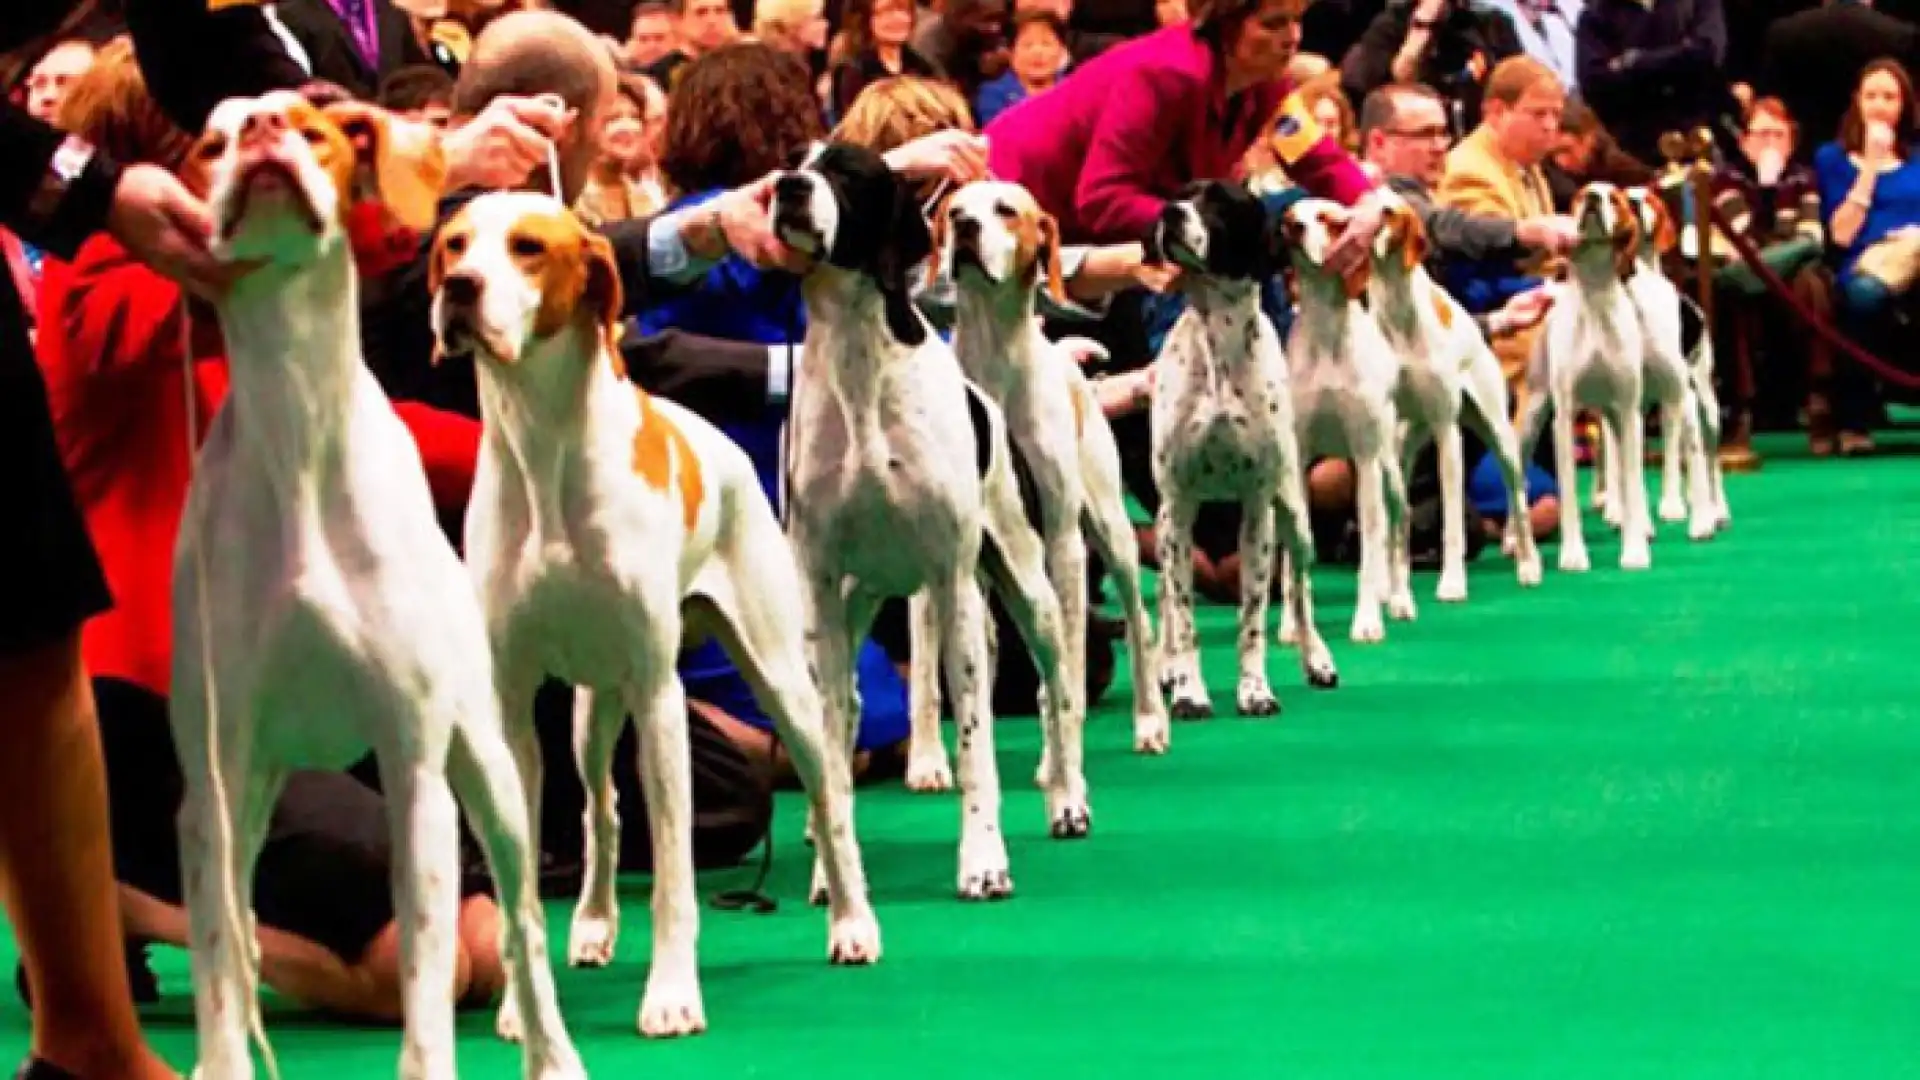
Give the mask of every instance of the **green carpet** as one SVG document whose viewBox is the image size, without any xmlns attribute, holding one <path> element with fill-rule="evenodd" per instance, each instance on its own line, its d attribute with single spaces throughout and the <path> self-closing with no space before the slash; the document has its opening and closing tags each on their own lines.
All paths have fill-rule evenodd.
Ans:
<svg viewBox="0 0 1920 1080">
<path fill-rule="evenodd" d="M 1581 578 L 1557 574 L 1549 546 L 1546 585 L 1524 594 L 1496 552 L 1473 563 L 1467 606 L 1433 603 L 1431 574 L 1417 578 L 1422 617 L 1370 649 L 1346 642 L 1352 571 L 1322 570 L 1319 612 L 1341 668 L 1340 690 L 1308 692 L 1290 650 L 1271 656 L 1284 714 L 1261 722 L 1229 717 L 1177 727 L 1170 758 L 1136 758 L 1118 686 L 1088 728 L 1095 834 L 1087 843 L 1050 842 L 1031 777 L 1038 747 L 1033 723 L 1000 725 L 1016 898 L 996 907 L 953 901 L 957 805 L 896 790 L 862 792 L 859 818 L 887 952 L 878 968 L 840 971 L 824 964 L 824 917 L 802 904 L 807 869 L 796 803 L 782 806 L 772 916 L 705 912 L 701 947 L 710 1033 L 682 1044 L 646 1044 L 632 1030 L 649 941 L 643 882 L 629 884 L 626 931 L 612 969 L 560 976 L 570 1025 L 595 1076 L 921 1078 L 1289 1075 L 1311 1077 L 1920 1077 L 1920 829 L 1914 812 L 1920 751 L 1912 699 L 1920 566 L 1912 557 L 1920 446 L 1859 463 L 1800 460 L 1794 441 L 1768 440 L 1765 471 L 1729 480 L 1737 523 L 1721 540 L 1691 546 L 1680 526 L 1663 526 L 1650 574 L 1620 573 L 1615 540 L 1589 526 L 1596 571 Z M 268 1019 L 287 1078 L 392 1076 L 397 1035 L 324 1025 L 277 1006 Z M 146 1020 L 164 1054 L 188 1066 L 193 1042 L 183 956 L 157 957 L 167 998 Z M 516 1054 L 490 1038 L 490 1015 L 461 1020 L 464 1077 L 516 1076 Z M 1201 626 L 1215 702 L 1232 707 L 1231 609 L 1206 608 Z M 0 1061 L 24 1051 L 26 1018 L 9 991 L 0 1005 Z M 703 877 L 704 893 L 746 882 L 741 872 Z M 548 908 L 558 952 L 570 906 Z"/>
</svg>

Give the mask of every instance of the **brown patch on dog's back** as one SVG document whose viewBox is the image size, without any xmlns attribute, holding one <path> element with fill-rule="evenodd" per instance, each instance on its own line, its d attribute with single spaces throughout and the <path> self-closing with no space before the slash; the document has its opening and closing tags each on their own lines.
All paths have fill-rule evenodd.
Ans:
<svg viewBox="0 0 1920 1080">
<path fill-rule="evenodd" d="M 676 469 L 685 527 L 690 532 L 696 527 L 704 495 L 704 482 L 698 457 L 684 432 L 656 407 L 652 396 L 644 391 L 636 390 L 641 410 L 641 422 L 634 441 L 632 469 L 649 487 L 664 494 L 675 481 Z"/>
<path fill-rule="evenodd" d="M 1446 298 L 1434 292 L 1430 297 L 1430 301 L 1442 327 L 1449 330 L 1453 322 L 1453 311 L 1452 306 Z"/>
</svg>

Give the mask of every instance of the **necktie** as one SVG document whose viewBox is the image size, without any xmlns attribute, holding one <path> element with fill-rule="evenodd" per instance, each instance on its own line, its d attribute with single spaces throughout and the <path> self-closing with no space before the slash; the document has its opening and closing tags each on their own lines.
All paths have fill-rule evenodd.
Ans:
<svg viewBox="0 0 1920 1080">
<path fill-rule="evenodd" d="M 370 70 L 378 70 L 378 42 L 371 8 L 372 0 L 336 0 L 338 10 L 343 21 L 347 26 L 365 63 Z"/>
</svg>

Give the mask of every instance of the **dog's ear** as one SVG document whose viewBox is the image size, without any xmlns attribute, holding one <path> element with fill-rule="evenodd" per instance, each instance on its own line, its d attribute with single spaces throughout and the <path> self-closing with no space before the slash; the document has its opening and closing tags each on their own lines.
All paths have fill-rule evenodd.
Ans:
<svg viewBox="0 0 1920 1080">
<path fill-rule="evenodd" d="M 926 261 L 925 285 L 931 289 L 938 281 L 946 251 L 949 226 L 949 211 L 955 193 L 950 192 L 941 199 L 932 215 L 931 224 L 931 256 Z"/>
<path fill-rule="evenodd" d="M 605 347 L 618 374 L 625 380 L 627 374 L 619 348 L 622 326 L 621 317 L 624 306 L 624 293 L 612 244 L 606 237 L 586 229 L 584 256 L 586 263 L 586 278 L 582 293 L 582 307 L 593 315 L 600 329 Z"/>
<path fill-rule="evenodd" d="M 1416 211 L 1410 206 L 1397 207 L 1394 212 L 1401 235 L 1401 249 L 1404 267 L 1409 273 L 1424 264 L 1429 251 L 1429 242 L 1423 225 Z"/>
<path fill-rule="evenodd" d="M 1067 299 L 1062 276 L 1060 235 L 1056 218 L 1043 211 L 1038 214 L 1036 222 L 1038 239 L 1035 256 L 1037 267 L 1044 266 L 1048 293 L 1056 303 L 1065 303 Z"/>
<path fill-rule="evenodd" d="M 444 280 L 450 256 L 447 250 L 450 230 L 444 225 L 434 238 L 430 251 L 427 270 L 427 288 L 429 297 L 437 296 Z M 429 358 L 430 367 L 437 367 L 444 357 L 436 334 Z"/>
<path fill-rule="evenodd" d="M 1631 276 L 1635 268 L 1641 235 L 1638 219 L 1630 201 L 1623 191 L 1616 189 L 1610 194 L 1614 210 L 1614 226 L 1612 238 L 1616 270 L 1622 281 Z"/>
<path fill-rule="evenodd" d="M 1675 223 L 1664 198 L 1657 192 L 1649 191 L 1646 197 L 1646 201 L 1652 212 L 1654 220 L 1653 231 L 1655 251 L 1662 255 L 1669 253 L 1676 247 L 1678 240 Z"/>
<path fill-rule="evenodd" d="M 321 114 L 345 135 L 355 157 L 348 202 L 372 201 L 384 207 L 392 219 L 402 227 L 420 234 L 430 229 L 436 217 L 438 200 L 446 178 L 447 164 L 436 133 L 429 125 L 405 120 L 377 107 L 356 101 L 344 101 L 326 106 Z"/>
<path fill-rule="evenodd" d="M 875 274 L 884 298 L 887 323 L 895 339 L 908 346 L 917 346 L 925 340 L 926 328 L 913 304 L 908 278 L 933 252 L 933 237 L 919 204 L 908 187 L 897 179 L 893 181 L 890 221 L 877 257 Z"/>
</svg>

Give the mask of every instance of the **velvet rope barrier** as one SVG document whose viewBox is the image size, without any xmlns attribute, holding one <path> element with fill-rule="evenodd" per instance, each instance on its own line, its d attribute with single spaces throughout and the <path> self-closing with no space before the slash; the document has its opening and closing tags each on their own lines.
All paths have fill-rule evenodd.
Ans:
<svg viewBox="0 0 1920 1080">
<path fill-rule="evenodd" d="M 1709 208 L 1714 227 L 1726 238 L 1771 294 L 1786 305 L 1798 320 L 1838 351 L 1886 382 L 1910 391 L 1920 391 L 1920 376 L 1903 370 L 1881 359 L 1855 342 L 1809 307 L 1777 273 L 1766 264 L 1758 248 L 1749 237 L 1734 229 L 1719 205 Z"/>
</svg>

